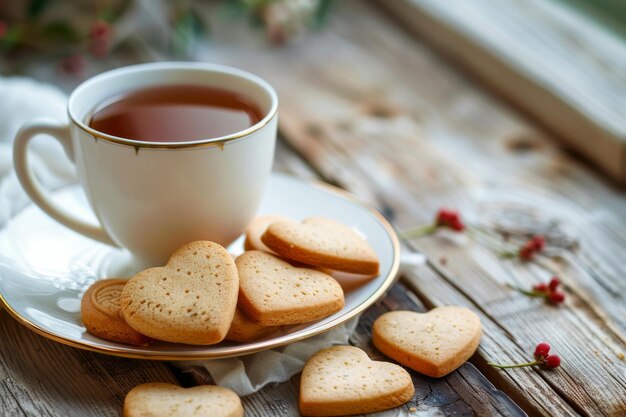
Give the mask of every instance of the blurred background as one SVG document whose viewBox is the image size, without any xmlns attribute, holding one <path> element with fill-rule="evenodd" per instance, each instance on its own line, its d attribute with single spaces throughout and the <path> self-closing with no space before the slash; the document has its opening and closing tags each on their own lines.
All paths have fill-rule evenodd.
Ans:
<svg viewBox="0 0 626 417">
<path fill-rule="evenodd" d="M 26 75 L 55 85 L 68 92 L 83 79 L 111 68 L 141 62 L 168 60 L 193 60 L 231 64 L 258 73 L 273 83 L 277 67 L 304 81 L 312 71 L 353 73 L 352 82 L 376 83 L 363 74 L 355 60 L 343 55 L 345 36 L 359 36 L 359 30 L 383 38 L 390 25 L 406 30 L 446 60 L 451 68 L 472 77 L 551 133 L 556 139 L 618 182 L 626 181 L 626 63 L 626 2 L 619 0 L 477 0 L 470 2 L 425 0 L 355 1 L 311 0 L 159 0 L 101 0 L 97 1 L 25 0 L 0 3 L 0 75 Z M 374 60 L 388 58 L 373 48 L 366 52 Z M 406 44 L 406 55 L 416 53 L 412 45 Z M 429 103 L 416 99 L 415 106 L 429 107 Z M 329 49 L 333 49 L 342 59 L 333 59 Z M 380 16 L 372 21 L 372 13 Z M 316 54 L 322 62 L 312 58 Z M 413 71 L 405 65 L 405 72 Z"/>
<path fill-rule="evenodd" d="M 327 19 L 332 5 L 332 0 L 290 0 L 286 1 L 256 0 L 184 1 L 118 0 L 83 1 L 28 0 L 17 2 L 1 2 L 0 7 L 0 52 L 2 56 L 2 70 L 4 74 L 30 74 L 43 77 L 47 70 L 55 70 L 59 76 L 64 75 L 79 80 L 102 70 L 129 63 L 162 60 L 196 60 L 206 58 L 206 49 L 210 43 L 241 43 L 243 39 L 233 39 L 229 36 L 234 32 L 248 32 L 247 43 L 252 39 L 258 49 L 280 47 L 297 41 L 309 32 L 320 30 Z M 68 80 L 66 86 L 73 82 Z"/>
</svg>

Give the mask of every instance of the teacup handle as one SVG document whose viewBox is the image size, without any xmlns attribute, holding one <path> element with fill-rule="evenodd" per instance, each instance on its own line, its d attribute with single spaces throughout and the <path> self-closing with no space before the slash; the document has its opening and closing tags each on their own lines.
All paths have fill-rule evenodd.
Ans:
<svg viewBox="0 0 626 417">
<path fill-rule="evenodd" d="M 42 121 L 34 121 L 23 126 L 17 134 L 15 139 L 13 151 L 13 160 L 16 173 L 21 184 L 34 203 L 51 217 L 65 226 L 87 237 L 113 246 L 117 246 L 102 227 L 93 225 L 76 218 L 63 209 L 59 207 L 48 198 L 40 184 L 34 178 L 33 171 L 29 165 L 28 152 L 28 145 L 31 139 L 37 135 L 42 134 L 49 135 L 59 141 L 68 157 L 74 162 L 74 152 L 68 125 L 60 125 Z"/>
</svg>

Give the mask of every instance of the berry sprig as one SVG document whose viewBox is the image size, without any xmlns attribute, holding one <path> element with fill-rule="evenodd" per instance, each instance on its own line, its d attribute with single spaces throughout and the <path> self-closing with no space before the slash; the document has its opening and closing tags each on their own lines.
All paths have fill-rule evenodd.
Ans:
<svg viewBox="0 0 626 417">
<path fill-rule="evenodd" d="M 536 347 L 534 353 L 534 361 L 524 363 L 503 365 L 490 362 L 487 364 L 499 369 L 515 368 L 540 365 L 545 368 L 552 369 L 559 367 L 561 362 L 560 358 L 557 354 L 550 355 L 551 346 L 545 342 L 541 342 Z"/>
<path fill-rule="evenodd" d="M 433 222 L 433 223 L 407 230 L 403 232 L 403 236 L 408 239 L 413 238 L 417 238 L 432 234 L 441 229 L 448 229 L 460 233 L 464 231 L 466 227 L 461 218 L 459 212 L 443 208 L 439 209 Z"/>
<path fill-rule="evenodd" d="M 545 249 L 546 242 L 544 236 L 539 235 L 534 236 L 517 249 L 516 250 L 506 251 L 500 252 L 500 256 L 504 258 L 518 258 L 522 261 L 527 262 L 534 260 L 535 255 L 541 252 Z"/>
<path fill-rule="evenodd" d="M 547 284 L 543 283 L 535 284 L 530 291 L 510 284 L 508 284 L 509 287 L 521 293 L 530 297 L 538 297 L 542 298 L 547 302 L 557 305 L 563 303 L 565 299 L 565 293 L 559 290 L 561 282 L 557 276 L 553 276 Z"/>
<path fill-rule="evenodd" d="M 106 56 L 110 50 L 112 35 L 112 26 L 107 22 L 103 20 L 96 20 L 91 26 L 89 33 L 89 43 L 88 48 L 90 53 L 97 58 L 102 58 Z"/>
</svg>

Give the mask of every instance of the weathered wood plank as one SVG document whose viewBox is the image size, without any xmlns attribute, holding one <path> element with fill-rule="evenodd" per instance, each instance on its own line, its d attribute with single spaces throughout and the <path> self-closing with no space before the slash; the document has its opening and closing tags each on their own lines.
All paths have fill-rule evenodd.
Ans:
<svg viewBox="0 0 626 417">
<path fill-rule="evenodd" d="M 244 47 L 232 48 L 237 29 L 224 33 L 231 41 L 227 52 L 219 48 L 219 41 L 207 51 L 211 60 L 233 64 L 256 71 L 275 85 L 281 98 L 280 128 L 288 141 L 328 180 L 339 184 L 375 204 L 401 228 L 431 221 L 434 210 L 443 205 L 459 207 L 470 221 L 479 221 L 498 202 L 516 201 L 517 206 L 533 206 L 543 219 L 553 217 L 575 228 L 583 250 L 567 255 L 561 274 L 570 294 L 568 304 L 557 310 L 515 294 L 504 286 L 507 281 L 529 286 L 550 276 L 548 269 L 497 260 L 484 246 L 469 243 L 459 244 L 443 238 L 429 238 L 412 244 L 433 259 L 427 270 L 434 282 L 445 283 L 442 294 L 410 273 L 409 278 L 429 305 L 456 303 L 479 309 L 485 325 L 485 337 L 475 363 L 482 364 L 489 360 L 509 362 L 526 360 L 534 343 L 544 338 L 553 343 L 565 358 L 563 368 L 549 374 L 536 369 L 493 373 L 496 385 L 512 395 L 532 415 L 616 415 L 626 400 L 626 378 L 618 355 L 624 351 L 626 291 L 624 256 L 626 205 L 624 195 L 554 145 L 537 128 L 471 86 L 404 32 L 359 2 L 344 2 L 332 26 L 300 46 L 278 51 Z M 447 266 L 438 263 L 445 257 Z"/>
<path fill-rule="evenodd" d="M 134 360 L 113 357 L 69 347 L 42 337 L 20 325 L 5 311 L 0 311 L 0 397 L 0 415 L 5 416 L 53 417 L 120 416 L 126 393 L 135 386 L 145 382 L 178 382 L 166 363 L 159 362 Z"/>
</svg>

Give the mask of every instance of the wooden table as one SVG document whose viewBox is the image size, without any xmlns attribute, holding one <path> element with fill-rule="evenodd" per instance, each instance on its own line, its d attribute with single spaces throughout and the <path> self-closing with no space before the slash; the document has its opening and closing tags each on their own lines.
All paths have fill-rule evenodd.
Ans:
<svg viewBox="0 0 626 417">
<path fill-rule="evenodd" d="M 235 25 L 219 27 L 203 55 L 203 60 L 232 64 L 260 74 L 275 86 L 280 96 L 280 140 L 274 169 L 335 184 L 376 206 L 399 229 L 430 222 L 436 209 L 443 206 L 458 208 L 472 224 L 501 211 L 505 217 L 512 207 L 534 206 L 540 222 L 554 218 L 571 229 L 581 248 L 528 264 L 499 258 L 490 246 L 471 238 L 461 242 L 439 235 L 405 242 L 404 254 L 425 253 L 429 260 L 425 265 L 404 268 L 401 279 L 382 301 L 364 313 L 350 342 L 365 349 L 374 358 L 383 359 L 370 343 L 371 322 L 384 311 L 400 309 L 423 311 L 439 305 L 464 305 L 480 315 L 485 331 L 479 350 L 469 362 L 445 378 L 431 379 L 412 372 L 417 394 L 406 406 L 378 415 L 463 415 L 626 416 L 626 198 L 625 194 L 585 164 L 557 146 L 548 133 L 463 75 L 374 7 L 348 0 L 336 9 L 328 26 L 295 45 L 273 50 L 252 37 Z M 47 340 L 19 326 L 6 312 L 0 312 L 0 414 L 7 416 L 119 416 L 125 393 L 140 382 L 165 381 L 188 386 L 209 382 L 208 377 L 177 368 L 175 364 L 115 358 L 67 347 Z M 298 376 L 291 381 L 243 398 L 246 416 L 297 416 Z M 568 298 L 563 306 L 555 307 L 510 290 L 507 282 L 526 287 L 549 278 L 555 270 L 563 280 Z M 499 371 L 486 364 L 490 361 L 509 363 L 527 361 L 537 341 L 549 341 L 563 358 L 562 366 L 555 370 L 528 368 Z"/>
</svg>

